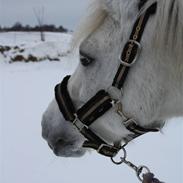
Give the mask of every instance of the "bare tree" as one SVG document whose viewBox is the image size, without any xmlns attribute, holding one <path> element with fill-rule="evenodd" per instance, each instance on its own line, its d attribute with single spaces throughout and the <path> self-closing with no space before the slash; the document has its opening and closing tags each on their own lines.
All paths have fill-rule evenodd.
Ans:
<svg viewBox="0 0 183 183">
<path fill-rule="evenodd" d="M 41 7 L 32 9 L 34 10 L 34 12 L 35 16 L 38 23 L 38 25 L 40 29 L 40 35 L 41 41 L 45 41 L 45 35 L 43 27 L 44 26 L 45 10 L 44 6 Z"/>
</svg>

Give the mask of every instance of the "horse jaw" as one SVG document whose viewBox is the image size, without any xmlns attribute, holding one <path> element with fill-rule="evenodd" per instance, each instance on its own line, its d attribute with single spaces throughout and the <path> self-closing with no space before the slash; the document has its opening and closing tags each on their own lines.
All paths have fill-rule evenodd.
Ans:
<svg viewBox="0 0 183 183">
<path fill-rule="evenodd" d="M 53 100 L 50 104 L 47 109 L 44 113 L 42 119 L 42 136 L 47 142 L 49 146 L 57 156 L 68 157 L 79 157 L 84 155 L 86 151 L 82 146 L 83 143 L 85 139 L 71 123 L 67 121 L 65 121 L 61 113 L 55 100 Z"/>
</svg>

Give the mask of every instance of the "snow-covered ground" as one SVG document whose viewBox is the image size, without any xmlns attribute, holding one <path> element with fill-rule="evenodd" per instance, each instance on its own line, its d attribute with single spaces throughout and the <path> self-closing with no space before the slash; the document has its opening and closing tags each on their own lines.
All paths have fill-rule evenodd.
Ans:
<svg viewBox="0 0 183 183">
<path fill-rule="evenodd" d="M 103 182 L 108 183 L 115 182 L 138 183 L 136 178 L 134 172 L 125 166 L 117 166 L 112 164 L 109 159 L 101 156 L 94 152 L 78 159 L 70 158 L 61 158 L 55 157 L 45 142 L 41 137 L 41 116 L 48 104 L 54 96 L 53 89 L 56 83 L 60 82 L 64 75 L 68 74 L 73 72 L 77 64 L 78 60 L 76 56 L 63 57 L 60 62 L 50 62 L 46 61 L 38 63 L 14 63 L 12 64 L 4 63 L 0 54 L 0 183 L 86 183 Z M 149 134 L 141 137 L 128 146 L 128 159 L 134 162 L 138 165 L 145 164 L 155 173 L 157 177 L 168 183 L 183 183 L 183 126 L 180 119 L 175 119 L 165 127 L 162 134 Z M 29 36 L 24 35 L 24 38 L 16 36 L 16 43 L 14 36 L 10 35 L 4 36 L 0 33 L 0 45 L 2 39 L 4 44 L 13 44 L 25 42 L 33 42 L 30 44 L 35 44 L 33 40 L 37 39 L 35 35 Z M 70 36 L 62 35 L 52 35 L 50 37 L 50 41 L 58 41 L 58 44 L 64 46 L 64 51 L 67 47 Z"/>
<path fill-rule="evenodd" d="M 4 50 L 2 55 L 1 53 L 1 57 L 0 60 L 3 60 L 2 59 L 7 62 L 12 62 L 13 59 L 16 59 L 17 55 L 19 58 L 20 56 L 27 60 L 29 60 L 30 55 L 31 57 L 36 57 L 37 60 L 41 61 L 46 59 L 50 59 L 55 60 L 53 59 L 61 60 L 62 56 L 66 54 L 71 36 L 72 35 L 60 33 L 48 33 L 50 32 L 45 33 L 46 41 L 47 42 L 41 42 L 40 39 L 40 33 L 38 32 L 12 32 L 6 33 L 6 32 L 0 34 L 0 52 L 1 50 L 1 46 Z"/>
</svg>

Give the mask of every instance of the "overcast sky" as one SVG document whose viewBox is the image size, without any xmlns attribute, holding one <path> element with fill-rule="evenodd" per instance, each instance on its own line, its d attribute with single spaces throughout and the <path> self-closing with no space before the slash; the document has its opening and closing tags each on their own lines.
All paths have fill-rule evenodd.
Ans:
<svg viewBox="0 0 183 183">
<path fill-rule="evenodd" d="M 58 25 L 62 25 L 70 29 L 74 29 L 81 16 L 85 13 L 87 5 L 89 0 L 0 0 L 0 25 L 2 26 L 13 25 L 16 21 L 20 22 L 23 24 L 28 24 L 33 25 L 37 24 L 33 9 L 39 9 L 44 6 L 45 12 L 45 23 Z"/>
</svg>

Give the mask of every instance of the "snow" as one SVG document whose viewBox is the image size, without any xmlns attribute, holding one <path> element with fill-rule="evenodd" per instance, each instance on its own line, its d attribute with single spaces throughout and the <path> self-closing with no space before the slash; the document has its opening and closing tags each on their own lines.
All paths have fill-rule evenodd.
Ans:
<svg viewBox="0 0 183 183">
<path fill-rule="evenodd" d="M 0 40 L 1 46 L 9 46 L 10 50 L 5 52 L 0 56 L 0 60 L 3 60 L 2 59 L 7 62 L 11 62 L 11 58 L 13 58 L 17 55 L 21 55 L 27 59 L 29 55 L 32 55 L 40 60 L 43 60 L 47 58 L 59 58 L 65 55 L 67 52 L 69 48 L 68 47 L 70 41 L 71 35 L 67 34 L 55 33 L 48 33 L 50 32 L 45 33 L 46 41 L 47 42 L 41 42 L 40 39 L 40 33 L 36 32 L 12 32 L 6 33 L 6 32 L 0 34 Z"/>
<path fill-rule="evenodd" d="M 32 44 L 40 43 L 40 33 L 38 32 L 5 32 L 0 34 L 0 41 L 1 45 L 13 45 L 13 46 L 27 44 L 31 45 Z M 68 46 L 68 40 L 70 40 L 71 35 L 63 33 L 56 33 L 46 32 L 46 42 L 49 41 L 54 41 L 61 42 L 64 44 L 61 46 Z"/>
<path fill-rule="evenodd" d="M 77 56 L 62 57 L 61 62 L 51 62 L 47 61 L 36 63 L 17 63 L 9 64 L 3 62 L 3 57 L 0 56 L 0 168 L 0 183 L 85 183 L 102 182 L 109 183 L 114 182 L 127 182 L 139 183 L 133 171 L 125 166 L 118 166 L 111 164 L 110 159 L 100 156 L 95 152 L 89 153 L 83 157 L 78 159 L 72 158 L 67 158 L 55 157 L 41 136 L 41 115 L 54 95 L 54 86 L 67 74 L 71 74 L 77 66 L 78 59 Z M 182 139 L 183 130 L 182 119 L 173 119 L 164 129 L 162 134 L 158 133 L 146 135 L 137 139 L 127 147 L 128 155 L 128 159 L 138 165 L 145 164 L 154 172 L 157 177 L 168 183 L 183 183 L 183 178 L 182 174 L 183 170 L 183 144 Z M 36 46 L 35 40 L 37 39 L 36 34 L 28 36 L 24 34 L 22 36 L 17 33 L 16 42 L 12 41 L 14 36 L 9 33 L 5 35 L 0 34 L 0 43 L 3 39 L 3 44 L 7 45 L 14 44 L 28 44 Z M 57 35 L 51 34 L 48 42 L 60 41 L 59 46 L 66 47 L 61 52 L 66 50 L 70 39 L 70 35 Z M 50 48 L 48 43 L 44 43 L 47 45 L 40 45 L 40 55 L 43 50 L 41 47 L 45 47 L 49 50 Z"/>
</svg>

